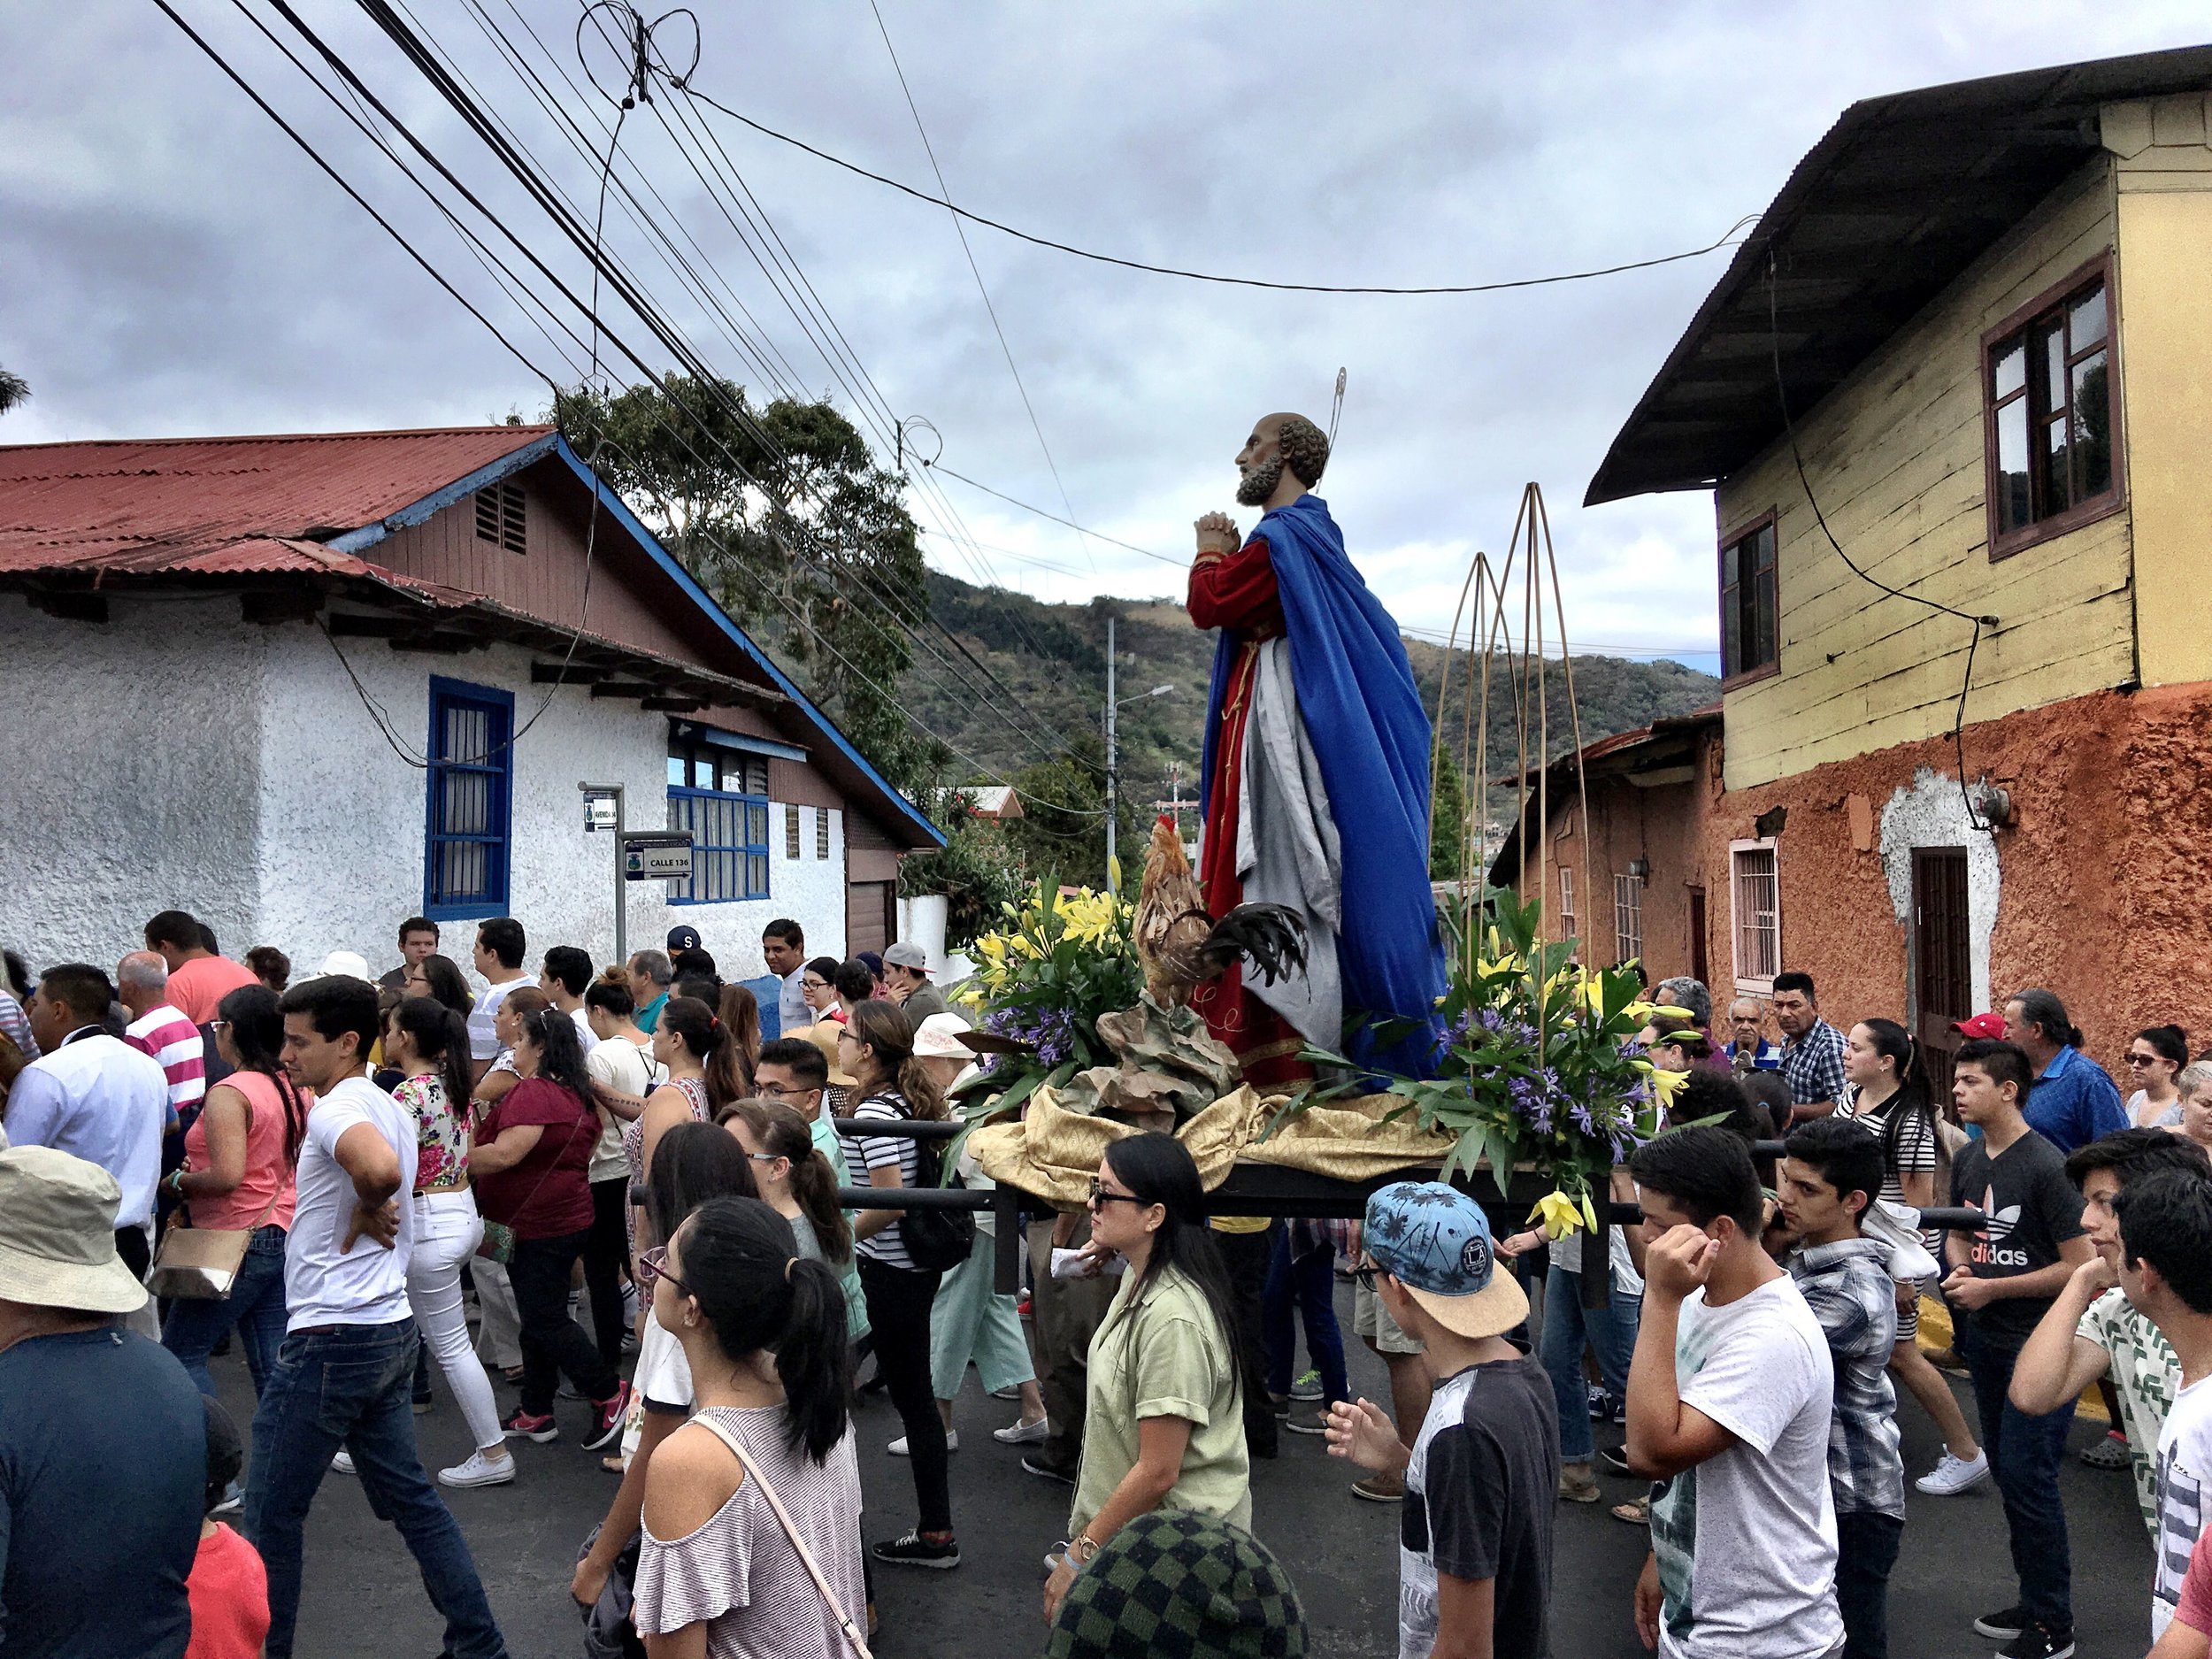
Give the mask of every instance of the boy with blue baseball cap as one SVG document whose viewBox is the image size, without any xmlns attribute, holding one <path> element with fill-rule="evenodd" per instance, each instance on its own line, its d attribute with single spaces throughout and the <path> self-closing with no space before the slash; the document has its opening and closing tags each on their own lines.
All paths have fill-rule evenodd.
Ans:
<svg viewBox="0 0 2212 1659">
<path fill-rule="evenodd" d="M 1501 1271 L 1485 1212 L 1465 1194 L 1442 1184 L 1399 1182 L 1377 1190 L 1366 1206 L 1360 1277 L 1408 1334 L 1420 1339 L 1434 1381 L 1430 1407 L 1409 1450 L 1386 1413 L 1365 1399 L 1333 1407 L 1327 1432 L 1330 1452 L 1385 1474 L 1402 1471 L 1406 1488 L 1401 1540 L 1400 1659 L 1487 1652 L 1499 1659 L 1547 1659 L 1555 1498 L 1559 1479 L 1558 1423 L 1551 1385 L 1538 1362 L 1504 1335 L 1527 1318 L 1527 1297 L 1511 1273 Z"/>
</svg>

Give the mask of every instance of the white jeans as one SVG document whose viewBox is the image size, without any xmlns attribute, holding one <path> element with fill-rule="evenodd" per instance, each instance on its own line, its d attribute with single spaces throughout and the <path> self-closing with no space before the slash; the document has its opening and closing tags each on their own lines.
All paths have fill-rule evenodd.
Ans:
<svg viewBox="0 0 2212 1659">
<path fill-rule="evenodd" d="M 483 1227 L 472 1191 L 423 1194 L 414 1198 L 414 1246 L 407 1279 L 409 1301 L 419 1328 L 457 1401 L 476 1445 L 482 1449 L 503 1444 L 494 1394 L 484 1367 L 471 1347 L 460 1283 L 460 1271 L 482 1239 Z"/>
</svg>

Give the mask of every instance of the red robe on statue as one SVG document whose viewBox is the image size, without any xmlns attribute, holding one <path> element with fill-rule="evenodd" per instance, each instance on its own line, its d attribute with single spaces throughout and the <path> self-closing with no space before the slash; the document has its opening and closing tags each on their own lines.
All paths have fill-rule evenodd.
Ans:
<svg viewBox="0 0 2212 1659">
<path fill-rule="evenodd" d="M 1187 607 L 1196 627 L 1226 629 L 1239 650 L 1222 702 L 1214 774 L 1206 780 L 1208 803 L 1197 872 L 1202 902 L 1216 919 L 1243 901 L 1237 859 L 1244 738 L 1259 647 L 1286 631 L 1267 543 L 1256 536 L 1233 555 L 1202 554 L 1193 565 Z M 1304 1044 L 1300 1034 L 1243 985 L 1241 964 L 1193 994 L 1190 1006 L 1204 1018 L 1210 1033 L 1232 1050 L 1255 1088 L 1281 1087 L 1312 1079 L 1312 1068 L 1296 1058 Z"/>
</svg>

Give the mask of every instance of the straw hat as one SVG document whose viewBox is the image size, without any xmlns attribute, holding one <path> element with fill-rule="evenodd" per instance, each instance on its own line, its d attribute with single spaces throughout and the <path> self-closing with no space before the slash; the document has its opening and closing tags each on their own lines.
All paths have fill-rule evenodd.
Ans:
<svg viewBox="0 0 2212 1659">
<path fill-rule="evenodd" d="M 121 1192 L 114 1178 L 95 1164 L 51 1148 L 27 1146 L 0 1151 L 0 1301 L 100 1313 L 130 1314 L 144 1305 L 148 1293 L 116 1253 L 113 1227 Z"/>
</svg>

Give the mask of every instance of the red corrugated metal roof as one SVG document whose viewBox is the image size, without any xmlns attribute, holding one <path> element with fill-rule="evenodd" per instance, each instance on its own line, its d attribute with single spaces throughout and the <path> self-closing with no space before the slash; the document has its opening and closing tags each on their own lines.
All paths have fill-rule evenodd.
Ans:
<svg viewBox="0 0 2212 1659">
<path fill-rule="evenodd" d="M 545 436 L 548 426 L 496 426 L 415 431 L 74 442 L 0 447 L 0 571 L 241 573 L 281 570 L 367 572 L 373 567 L 316 545 L 333 534 L 367 526 Z"/>
</svg>

